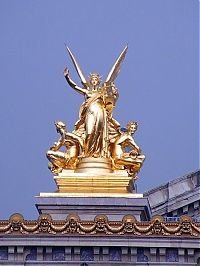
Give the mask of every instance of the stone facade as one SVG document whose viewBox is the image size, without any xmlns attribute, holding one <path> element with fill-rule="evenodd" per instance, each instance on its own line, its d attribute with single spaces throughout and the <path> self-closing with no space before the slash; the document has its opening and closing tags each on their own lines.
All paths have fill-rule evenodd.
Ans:
<svg viewBox="0 0 200 266">
<path fill-rule="evenodd" d="M 153 215 L 159 214 L 165 217 L 178 217 L 182 215 L 186 214 L 192 217 L 200 217 L 200 169 L 189 174 L 171 181 L 166 184 L 160 186 L 145 193 L 144 194 L 145 197 L 148 197 L 151 209 Z"/>
<path fill-rule="evenodd" d="M 199 178 L 200 170 L 192 173 L 146 193 L 144 198 L 122 199 L 121 204 L 117 197 L 113 202 L 113 207 L 112 209 L 111 199 L 105 200 L 108 204 L 103 207 L 103 202 L 96 200 L 96 214 L 95 211 L 95 201 L 91 199 L 83 200 L 76 210 L 73 199 L 68 199 L 70 204 L 66 205 L 66 199 L 56 198 L 50 199 L 38 198 L 37 205 L 40 215 L 37 220 L 33 221 L 25 220 L 22 215 L 16 214 L 12 215 L 9 220 L 4 220 L 0 221 L 0 265 L 7 265 L 11 266 L 18 265 L 72 265 L 76 266 L 103 265 L 107 266 L 112 265 L 118 265 L 122 266 L 133 265 L 158 265 L 173 266 L 171 265 L 190 266 L 194 265 L 200 266 L 200 237 L 199 204 L 200 195 L 199 190 L 200 186 Z M 147 199 L 148 196 L 153 216 L 149 221 L 151 215 Z M 83 204 L 87 204 L 87 208 L 85 210 Z M 49 209 L 52 217 L 48 213 Z M 184 213 L 188 215 L 180 215 Z"/>
<path fill-rule="evenodd" d="M 104 194 L 96 195 L 98 194 L 91 195 L 93 194 L 85 195 L 87 194 L 82 194 L 71 196 L 67 193 L 40 193 L 40 196 L 36 196 L 36 206 L 38 210 L 39 214 L 50 214 L 53 219 L 65 219 L 69 215 L 73 214 L 77 214 L 82 220 L 93 220 L 95 216 L 104 214 L 111 220 L 119 221 L 126 215 L 133 214 L 138 221 L 145 221 L 151 219 L 151 210 L 149 205 L 148 198 L 143 197 L 143 194 L 117 194 L 116 196 L 112 194 L 102 195 Z"/>
<path fill-rule="evenodd" d="M 119 265 L 123 266 L 130 265 L 168 265 L 166 266 L 178 265 L 185 266 L 200 265 L 200 241 L 196 239 L 173 238 L 173 240 L 158 238 L 149 239 L 149 237 L 143 238 L 134 237 L 128 238 L 124 238 L 115 237 L 109 238 L 105 237 L 101 238 L 95 237 L 88 239 L 84 236 L 81 241 L 80 238 L 69 237 L 69 238 L 56 237 L 52 239 L 48 237 L 17 237 L 12 239 L 6 238 L 0 249 L 0 265 L 52 265 L 74 265 L 78 266 L 97 265 Z"/>
<path fill-rule="evenodd" d="M 80 265 L 84 266 L 89 265 L 168 265 L 199 265 L 200 259 L 200 223 L 192 222 L 191 218 L 187 216 L 183 216 L 179 222 L 174 223 L 165 222 L 162 216 L 154 216 L 151 221 L 139 222 L 133 216 L 129 215 L 124 217 L 121 222 L 109 221 L 106 216 L 98 215 L 94 221 L 83 221 L 77 216 L 70 216 L 63 220 L 54 220 L 48 215 L 44 214 L 39 216 L 38 220 L 34 221 L 24 220 L 21 215 L 16 214 L 11 216 L 9 220 L 5 221 L 0 221 L 0 235 L 1 239 L 0 254 L 0 265 Z"/>
<path fill-rule="evenodd" d="M 97 215 L 93 221 L 82 221 L 78 215 L 70 215 L 64 220 L 53 220 L 49 214 L 41 214 L 38 219 L 34 221 L 24 220 L 23 216 L 19 214 L 15 214 L 5 221 L 0 221 L 0 236 L 1 240 L 0 253 L 0 265 L 80 265 L 84 266 L 89 265 L 170 265 L 199 265 L 200 257 L 200 223 L 194 221 L 188 216 L 182 216 L 179 221 L 170 223 L 164 220 L 162 216 L 155 216 L 149 221 L 137 221 L 133 215 L 125 215 L 121 221 L 110 221 L 106 215 Z"/>
</svg>

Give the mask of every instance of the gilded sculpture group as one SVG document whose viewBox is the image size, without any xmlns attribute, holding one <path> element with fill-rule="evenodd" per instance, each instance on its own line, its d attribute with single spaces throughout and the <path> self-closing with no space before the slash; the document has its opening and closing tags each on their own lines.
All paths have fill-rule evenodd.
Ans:
<svg viewBox="0 0 200 266">
<path fill-rule="evenodd" d="M 89 82 L 87 82 L 74 56 L 68 47 L 67 49 L 78 74 L 81 80 L 82 87 L 79 87 L 70 77 L 69 70 L 65 67 L 64 75 L 68 84 L 75 90 L 83 95 L 85 99 L 80 108 L 79 115 L 79 119 L 75 124 L 75 129 L 71 132 L 67 131 L 65 123 L 59 121 L 55 123 L 56 129 L 60 135 L 60 139 L 56 142 L 54 144 L 47 153 L 47 157 L 50 162 L 49 165 L 50 170 L 55 174 L 61 173 L 63 169 L 75 169 L 82 158 L 103 158 L 111 161 L 112 169 L 114 171 L 123 169 L 127 171 L 128 175 L 134 178 L 141 167 L 145 158 L 140 149 L 135 142 L 132 135 L 134 134 L 138 126 L 137 122 L 128 122 L 126 130 L 122 130 L 119 123 L 113 118 L 112 113 L 119 95 L 114 83 L 114 81 L 120 70 L 120 66 L 125 57 L 128 48 L 127 45 L 118 58 L 111 70 L 105 82 L 101 83 L 100 75 L 96 73 L 90 74 Z M 65 151 L 60 150 L 62 147 L 66 147 Z"/>
</svg>

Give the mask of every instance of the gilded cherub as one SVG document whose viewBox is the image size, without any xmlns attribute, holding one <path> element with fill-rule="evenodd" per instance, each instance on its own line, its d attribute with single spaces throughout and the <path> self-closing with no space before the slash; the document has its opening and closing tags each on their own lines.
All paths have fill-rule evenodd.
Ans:
<svg viewBox="0 0 200 266">
<path fill-rule="evenodd" d="M 49 168 L 54 174 L 57 173 L 61 172 L 64 168 L 73 169 L 75 168 L 77 159 L 80 154 L 81 150 L 83 147 L 83 142 L 81 138 L 73 133 L 69 132 L 66 131 L 66 124 L 61 121 L 57 121 L 59 122 L 55 122 L 55 124 L 57 132 L 61 135 L 60 139 L 56 142 L 54 144 L 47 153 L 47 157 L 50 162 L 49 164 Z M 62 147 L 66 147 L 66 151 L 60 151 L 61 146 Z"/>
<path fill-rule="evenodd" d="M 135 142 L 132 136 L 136 131 L 138 127 L 138 126 L 137 122 L 129 122 L 127 125 L 127 131 L 125 132 L 121 132 L 120 136 L 118 136 L 113 144 L 112 149 L 112 157 L 116 168 L 120 168 L 121 167 L 127 169 L 127 171 L 129 175 L 134 177 L 135 175 L 140 169 L 142 165 L 145 158 L 145 156 L 141 154 L 141 151 L 139 147 Z M 126 151 L 127 147 L 128 148 L 132 149 L 128 152 Z"/>
</svg>

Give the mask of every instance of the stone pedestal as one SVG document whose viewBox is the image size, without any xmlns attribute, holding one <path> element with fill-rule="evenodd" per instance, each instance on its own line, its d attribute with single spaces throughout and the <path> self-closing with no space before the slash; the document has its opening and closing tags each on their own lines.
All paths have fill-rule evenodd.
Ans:
<svg viewBox="0 0 200 266">
<path fill-rule="evenodd" d="M 146 221 L 150 219 L 151 215 L 148 199 L 142 196 L 143 194 L 134 193 L 135 188 L 134 183 L 134 178 L 130 177 L 126 171 L 127 170 L 116 170 L 109 173 L 109 160 L 91 158 L 86 161 L 82 160 L 77 171 L 71 170 L 64 170 L 56 176 L 54 178 L 56 184 L 58 189 L 53 193 L 40 193 L 40 195 L 36 197 L 36 204 L 39 214 L 49 213 L 53 219 L 61 220 L 66 218 L 69 214 L 76 214 L 83 220 L 94 220 L 96 215 L 106 215 L 110 221 L 121 221 L 125 215 L 134 215 L 138 221 Z"/>
<path fill-rule="evenodd" d="M 129 214 L 134 215 L 138 221 L 145 221 L 150 219 L 151 215 L 148 199 L 144 198 L 142 194 L 132 194 L 134 193 L 125 194 L 97 193 L 60 193 L 40 193 L 40 195 L 36 197 L 36 206 L 40 214 L 47 213 L 51 215 L 53 219 L 64 219 L 70 214 L 77 214 L 83 220 L 93 220 L 95 216 L 99 214 L 103 214 L 107 216 L 109 220 L 118 221 L 122 220 L 123 216 Z"/>
<path fill-rule="evenodd" d="M 71 170 L 64 170 L 53 178 L 58 188 L 57 192 L 71 194 L 77 193 L 81 193 L 84 195 L 89 193 L 100 194 L 104 193 L 109 194 L 129 194 L 135 190 L 134 179 L 129 176 L 125 170 L 118 170 L 111 172 L 107 172 L 110 168 L 106 168 L 103 162 L 101 162 L 102 168 L 98 166 L 98 168 L 93 168 L 93 163 L 87 161 L 87 164 L 83 163 L 80 166 L 77 171 Z M 84 172 L 86 168 L 87 170 L 90 166 L 90 172 Z"/>
</svg>

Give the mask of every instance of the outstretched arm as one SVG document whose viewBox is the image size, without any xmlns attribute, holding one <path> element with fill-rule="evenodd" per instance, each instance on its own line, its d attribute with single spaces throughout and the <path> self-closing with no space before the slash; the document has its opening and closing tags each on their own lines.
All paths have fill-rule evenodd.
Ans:
<svg viewBox="0 0 200 266">
<path fill-rule="evenodd" d="M 78 85 L 70 78 L 69 73 L 69 71 L 66 67 L 64 70 L 64 76 L 70 86 L 74 89 L 80 93 L 84 95 L 86 94 L 87 96 L 88 91 L 87 89 L 79 87 L 80 86 L 76 86 Z"/>
<path fill-rule="evenodd" d="M 129 138 L 129 145 L 133 147 L 137 152 L 139 155 L 141 152 L 141 151 L 139 147 L 135 142 L 133 138 L 131 138 L 133 137 Z"/>
</svg>

